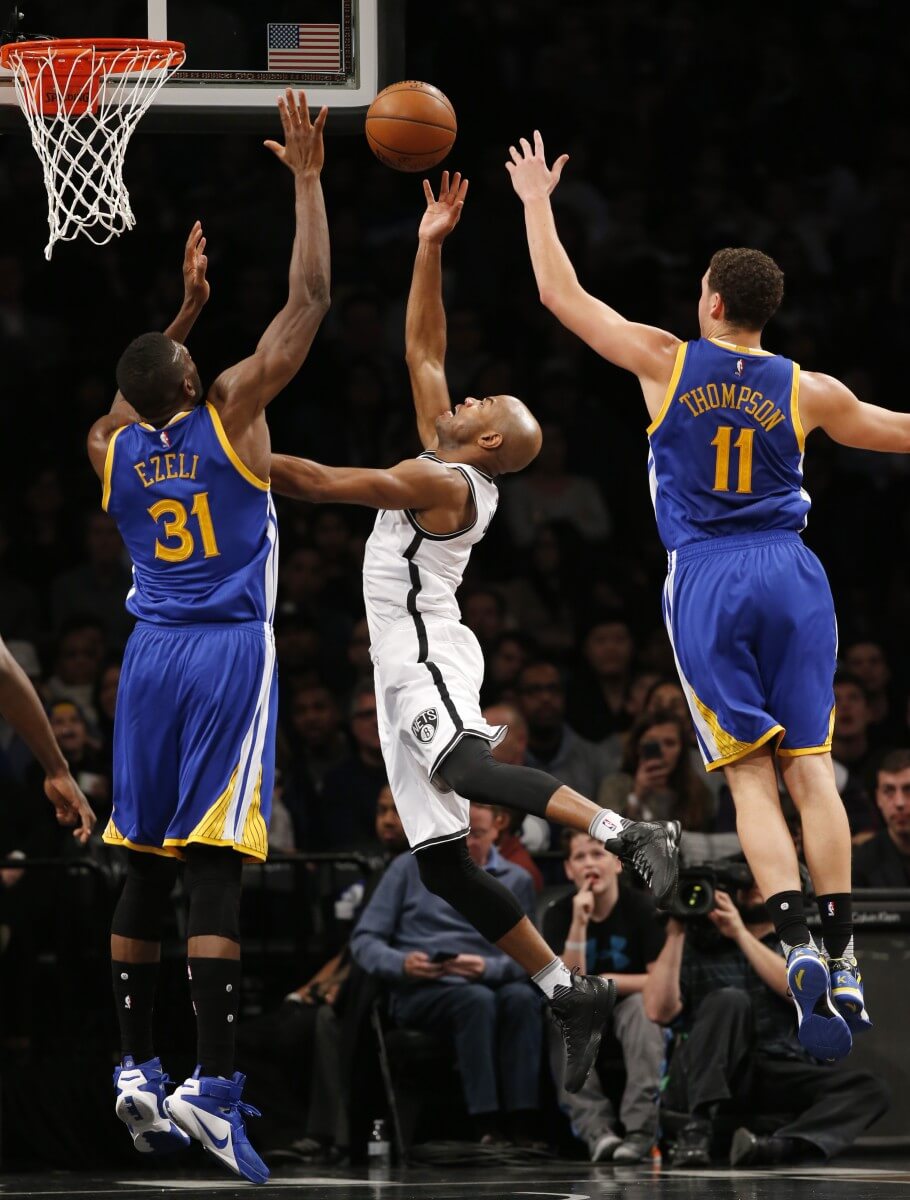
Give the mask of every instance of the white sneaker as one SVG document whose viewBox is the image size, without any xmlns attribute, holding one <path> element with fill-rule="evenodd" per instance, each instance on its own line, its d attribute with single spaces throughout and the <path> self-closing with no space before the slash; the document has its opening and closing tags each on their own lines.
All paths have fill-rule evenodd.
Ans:
<svg viewBox="0 0 910 1200">
<path fill-rule="evenodd" d="M 590 1146 L 590 1159 L 592 1163 L 602 1162 L 611 1159 L 616 1149 L 621 1145 L 622 1139 L 612 1131 L 608 1131 Z"/>
<path fill-rule="evenodd" d="M 117 1096 L 115 1110 L 117 1117 L 127 1125 L 137 1150 L 142 1153 L 169 1153 L 188 1147 L 191 1139 L 169 1117 L 165 1109 L 167 1077 L 162 1071 L 160 1060 L 156 1057 L 138 1065 L 128 1055 L 115 1070 L 113 1078 Z"/>
<path fill-rule="evenodd" d="M 254 1183 L 264 1183 L 269 1177 L 269 1170 L 248 1141 L 243 1116 L 260 1116 L 259 1110 L 240 1100 L 245 1076 L 237 1071 L 231 1079 L 201 1075 L 198 1065 L 195 1071 L 166 1101 L 167 1113 L 186 1133 L 200 1141 L 205 1149 L 235 1173 Z"/>
</svg>

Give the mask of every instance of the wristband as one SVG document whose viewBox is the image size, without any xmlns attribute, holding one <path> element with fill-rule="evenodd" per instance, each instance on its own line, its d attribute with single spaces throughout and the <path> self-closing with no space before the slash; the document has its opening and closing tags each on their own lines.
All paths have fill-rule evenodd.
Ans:
<svg viewBox="0 0 910 1200">
<path fill-rule="evenodd" d="M 286 1002 L 290 1002 L 302 1004 L 304 1003 L 303 997 L 296 991 L 292 991 L 284 998 Z"/>
</svg>

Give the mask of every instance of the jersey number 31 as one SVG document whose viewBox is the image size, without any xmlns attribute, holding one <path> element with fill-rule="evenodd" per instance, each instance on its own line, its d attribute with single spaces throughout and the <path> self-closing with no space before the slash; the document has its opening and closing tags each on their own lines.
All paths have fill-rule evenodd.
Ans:
<svg viewBox="0 0 910 1200">
<path fill-rule="evenodd" d="M 177 563 L 185 561 L 191 557 L 196 547 L 195 539 L 187 527 L 188 515 L 186 507 L 181 502 L 171 499 L 161 499 L 147 510 L 156 523 L 163 520 L 163 531 L 166 542 L 175 543 L 169 545 L 157 539 L 155 545 L 155 557 L 169 563 Z M 197 520 L 205 559 L 220 555 L 212 522 L 207 492 L 194 494 L 191 513 Z"/>
</svg>

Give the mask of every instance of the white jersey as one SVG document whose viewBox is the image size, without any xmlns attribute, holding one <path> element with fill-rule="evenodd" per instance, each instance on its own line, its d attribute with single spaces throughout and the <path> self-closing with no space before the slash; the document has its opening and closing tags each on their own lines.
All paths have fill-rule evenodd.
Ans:
<svg viewBox="0 0 910 1200">
<path fill-rule="evenodd" d="M 366 545 L 363 569 L 364 599 L 372 646 L 376 646 L 381 635 L 395 623 L 405 619 L 420 623 L 423 616 L 460 622 L 460 611 L 456 598 L 473 546 L 482 539 L 497 508 L 499 491 L 493 479 L 478 468 L 462 463 L 446 463 L 430 451 L 418 457 L 429 459 L 463 475 L 471 490 L 475 511 L 473 520 L 465 528 L 449 534 L 433 533 L 422 528 L 414 512 L 409 510 L 380 510 Z"/>
</svg>

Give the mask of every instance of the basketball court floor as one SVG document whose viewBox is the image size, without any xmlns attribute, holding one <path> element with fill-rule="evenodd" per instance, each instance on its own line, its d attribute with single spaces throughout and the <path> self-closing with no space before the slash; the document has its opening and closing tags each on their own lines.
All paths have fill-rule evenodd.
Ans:
<svg viewBox="0 0 910 1200">
<path fill-rule="evenodd" d="M 306 1196 L 310 1200 L 456 1200 L 462 1198 L 508 1200 L 513 1197 L 550 1197 L 559 1200 L 636 1200 L 645 1197 L 661 1200 L 896 1200 L 910 1197 L 910 1161 L 846 1159 L 824 1166 L 732 1171 L 727 1169 L 663 1171 L 649 1167 L 615 1167 L 553 1162 L 516 1167 L 491 1164 L 487 1167 L 392 1170 L 380 1179 L 363 1169 L 280 1169 L 255 1193 L 278 1197 Z M 212 1172 L 193 1174 L 144 1171 L 140 1163 L 134 1173 L 103 1174 L 65 1173 L 0 1176 L 0 1197 L 146 1197 L 164 1191 L 185 1197 L 251 1196 L 252 1186 Z"/>
</svg>

